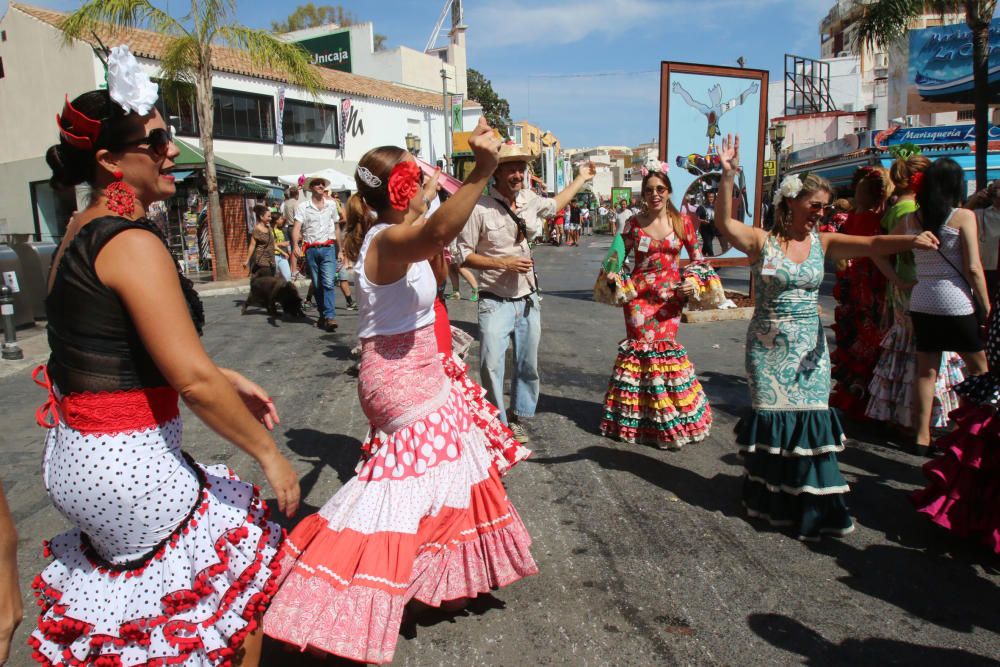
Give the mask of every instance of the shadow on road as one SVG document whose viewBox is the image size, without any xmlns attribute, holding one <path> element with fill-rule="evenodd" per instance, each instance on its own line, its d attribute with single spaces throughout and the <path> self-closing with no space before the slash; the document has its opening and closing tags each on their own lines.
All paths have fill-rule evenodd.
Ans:
<svg viewBox="0 0 1000 667">
<path fill-rule="evenodd" d="M 974 566 L 977 561 L 992 557 L 976 545 L 957 543 L 954 537 L 925 525 L 923 529 L 928 543 L 926 548 L 916 549 L 876 543 L 863 549 L 852 546 L 849 540 L 821 542 L 811 546 L 813 550 L 833 558 L 847 574 L 837 578 L 841 583 L 861 594 L 882 600 L 932 624 L 967 633 L 978 627 L 995 633 L 1000 631 L 1000 587 L 980 575 Z M 931 664 L 926 660 L 910 663 L 902 661 L 897 664 Z"/>
<path fill-rule="evenodd" d="M 559 290 L 555 291 L 543 291 L 543 297 L 550 297 L 563 298 L 567 299 L 593 302 L 593 290 Z"/>
<path fill-rule="evenodd" d="M 595 402 L 548 394 L 540 394 L 537 406 L 538 412 L 546 412 L 560 415 L 571 421 L 580 429 L 590 434 L 600 436 L 601 406 Z"/>
<path fill-rule="evenodd" d="M 340 434 L 329 434 L 311 429 L 288 429 L 285 434 L 287 439 L 285 444 L 304 461 L 312 464 L 312 469 L 299 478 L 302 500 L 298 513 L 290 520 L 278 511 L 273 512 L 273 520 L 283 527 L 290 530 L 303 518 L 317 511 L 319 507 L 306 502 L 307 497 L 328 468 L 332 468 L 336 473 L 342 485 L 353 477 L 362 443 L 355 438 Z M 268 499 L 268 505 L 276 510 L 277 506 L 276 499 Z M 322 498 L 320 502 L 325 502 L 327 498 Z"/>
<path fill-rule="evenodd" d="M 913 665 L 923 664 L 958 665 L 973 667 L 998 664 L 994 660 L 960 649 L 942 648 L 884 638 L 848 639 L 836 644 L 800 622 L 780 614 L 753 614 L 748 617 L 748 624 L 752 631 L 773 646 L 803 657 L 806 665 L 846 665 L 850 664 Z"/>
<path fill-rule="evenodd" d="M 533 457 L 527 461 L 532 464 L 551 465 L 587 460 L 595 462 L 604 469 L 626 471 L 647 482 L 672 493 L 685 503 L 713 512 L 719 512 L 726 516 L 745 520 L 740 503 L 742 478 L 737 475 L 717 474 L 709 480 L 685 468 L 673 465 L 654 457 L 631 449 L 591 446 L 569 455 L 547 458 Z"/>
<path fill-rule="evenodd" d="M 749 412 L 749 390 L 746 377 L 712 371 L 698 372 L 698 379 L 702 384 L 713 412 L 728 414 L 737 418 L 742 417 Z"/>
</svg>

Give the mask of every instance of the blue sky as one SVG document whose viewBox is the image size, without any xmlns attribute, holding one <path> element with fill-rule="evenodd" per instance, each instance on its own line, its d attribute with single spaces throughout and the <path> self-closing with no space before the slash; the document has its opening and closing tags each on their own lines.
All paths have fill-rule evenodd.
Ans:
<svg viewBox="0 0 1000 667">
<path fill-rule="evenodd" d="M 772 82 L 782 80 L 785 52 L 816 58 L 819 52 L 818 24 L 835 0 L 509 0 L 502 2 L 467 0 L 465 6 L 470 64 L 492 81 L 496 90 L 509 101 L 515 120 L 527 119 L 556 134 L 566 147 L 606 144 L 635 145 L 656 138 L 658 131 L 659 62 L 669 60 L 736 66 L 736 58 L 743 56 L 748 67 L 770 70 Z M 362 20 L 374 21 L 376 31 L 387 36 L 389 47 L 400 45 L 423 49 L 440 11 L 444 0 L 345 0 L 341 4 Z M 270 21 L 284 18 L 299 3 L 262 0 L 237 0 L 237 19 L 253 27 L 269 27 Z M 66 11 L 79 6 L 79 0 L 25 0 L 29 3 Z M 190 7 L 188 0 L 154 0 L 155 4 L 180 13 Z"/>
</svg>

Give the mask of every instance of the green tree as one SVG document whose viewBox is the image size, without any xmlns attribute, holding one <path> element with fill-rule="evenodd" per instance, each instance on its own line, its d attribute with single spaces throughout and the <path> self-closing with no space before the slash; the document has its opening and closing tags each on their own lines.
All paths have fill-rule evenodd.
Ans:
<svg viewBox="0 0 1000 667">
<path fill-rule="evenodd" d="M 973 40 L 974 109 L 976 165 L 976 181 L 978 190 L 985 188 L 987 177 L 989 82 L 989 34 L 992 18 L 997 4 L 996 0 L 871 0 L 865 5 L 863 17 L 859 22 L 854 48 L 859 53 L 864 46 L 871 49 L 886 48 L 904 38 L 912 21 L 930 10 L 943 16 L 949 13 L 964 13 L 966 23 L 972 32 Z"/>
<path fill-rule="evenodd" d="M 318 6 L 310 2 L 299 6 L 283 21 L 272 21 L 271 26 L 273 32 L 281 34 L 309 28 L 317 27 L 333 23 L 345 27 L 359 23 L 358 19 L 350 12 L 346 10 L 340 5 L 324 5 Z M 380 51 L 385 48 L 386 36 L 375 32 L 373 36 L 375 50 Z"/>
<path fill-rule="evenodd" d="M 227 46 L 245 51 L 255 67 L 283 72 L 290 82 L 316 95 L 320 86 L 320 80 L 308 53 L 299 46 L 282 41 L 266 31 L 248 28 L 232 21 L 236 0 L 191 0 L 191 12 L 178 20 L 146 0 L 89 0 L 64 20 L 60 26 L 67 40 L 86 37 L 102 29 L 109 29 L 116 33 L 142 28 L 167 36 L 168 40 L 160 61 L 161 77 L 167 88 L 194 85 L 202 149 L 204 154 L 210 225 L 214 248 L 216 277 L 221 280 L 229 279 L 228 258 L 223 227 L 214 152 L 213 127 L 214 120 L 213 73 L 213 51 L 220 46 Z"/>
<path fill-rule="evenodd" d="M 512 122 L 509 105 L 506 99 L 499 96 L 494 90 L 490 80 L 485 78 L 481 73 L 474 69 L 467 68 L 467 85 L 469 99 L 477 102 L 483 106 L 483 114 L 491 126 L 501 132 L 504 136 L 508 136 L 508 128 Z"/>
</svg>

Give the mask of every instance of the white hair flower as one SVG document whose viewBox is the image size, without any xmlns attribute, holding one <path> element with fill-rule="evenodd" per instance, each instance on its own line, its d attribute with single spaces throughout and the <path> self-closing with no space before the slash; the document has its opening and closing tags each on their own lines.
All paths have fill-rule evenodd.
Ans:
<svg viewBox="0 0 1000 667">
<path fill-rule="evenodd" d="M 804 184 L 798 174 L 794 174 L 785 177 L 782 181 L 779 188 L 774 195 L 773 204 L 777 207 L 784 198 L 794 199 L 797 198 L 801 192 Z"/>
<path fill-rule="evenodd" d="M 126 113 L 134 112 L 140 115 L 148 115 L 159 95 L 157 87 L 146 74 L 126 44 L 111 49 L 107 64 L 107 79 L 109 95 Z"/>
</svg>

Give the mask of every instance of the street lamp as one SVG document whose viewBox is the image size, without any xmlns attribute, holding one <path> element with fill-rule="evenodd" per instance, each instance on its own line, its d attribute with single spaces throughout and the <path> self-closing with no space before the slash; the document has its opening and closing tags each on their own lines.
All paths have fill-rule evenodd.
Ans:
<svg viewBox="0 0 1000 667">
<path fill-rule="evenodd" d="M 776 187 L 780 182 L 780 167 L 781 147 L 786 135 L 786 124 L 779 122 L 768 127 L 768 137 L 773 149 L 775 160 L 775 179 Z"/>
<path fill-rule="evenodd" d="M 405 136 L 406 150 L 416 157 L 419 154 L 421 146 L 421 138 L 417 135 L 410 133 Z"/>
</svg>

